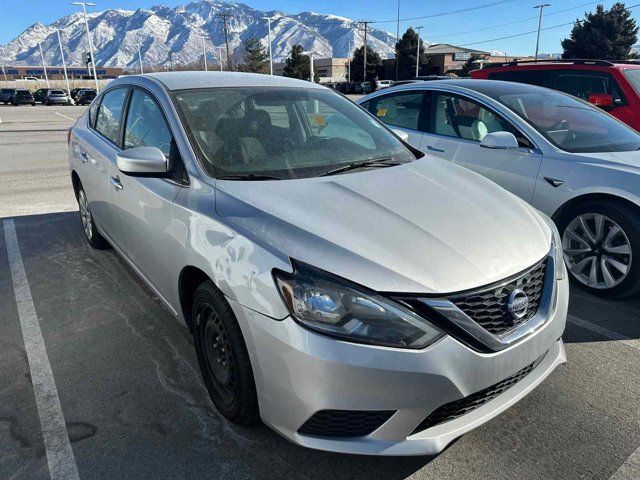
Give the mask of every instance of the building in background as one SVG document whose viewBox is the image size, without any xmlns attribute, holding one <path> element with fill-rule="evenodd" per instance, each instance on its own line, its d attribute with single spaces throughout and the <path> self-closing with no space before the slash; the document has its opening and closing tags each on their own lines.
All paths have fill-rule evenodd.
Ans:
<svg viewBox="0 0 640 480">
<path fill-rule="evenodd" d="M 448 44 L 435 44 L 425 48 L 425 54 L 429 59 L 429 63 L 425 69 L 427 75 L 444 75 L 448 73 L 455 73 L 460 70 L 463 64 L 473 56 L 479 57 L 481 61 L 490 61 L 491 53 L 489 52 L 461 47 Z"/>
<path fill-rule="evenodd" d="M 349 59 L 338 57 L 336 58 L 314 58 L 314 71 L 316 75 L 318 75 L 320 83 L 343 82 L 347 80 L 348 64 Z M 282 63 L 273 63 L 274 75 L 282 76 L 286 65 L 283 61 Z"/>
<path fill-rule="evenodd" d="M 36 78 L 44 80 L 45 76 L 43 67 L 39 66 L 5 66 L 5 72 L 8 80 L 19 80 L 27 77 Z M 67 66 L 67 72 L 69 79 L 93 79 L 93 71 L 83 67 Z M 123 69 L 117 68 L 97 67 L 96 72 L 99 79 L 113 79 L 123 74 Z M 46 66 L 47 74 L 50 80 L 57 80 L 64 79 L 64 71 L 62 66 Z M 0 71 L 0 76 L 2 75 L 2 71 Z"/>
</svg>

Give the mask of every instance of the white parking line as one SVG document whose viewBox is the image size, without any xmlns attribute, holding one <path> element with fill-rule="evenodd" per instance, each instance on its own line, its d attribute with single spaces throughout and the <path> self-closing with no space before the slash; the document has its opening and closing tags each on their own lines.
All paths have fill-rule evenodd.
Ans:
<svg viewBox="0 0 640 480">
<path fill-rule="evenodd" d="M 622 343 L 633 348 L 640 350 L 640 340 L 630 338 L 617 332 L 605 328 L 569 314 L 567 317 L 568 321 L 583 328 L 598 334 L 612 340 L 620 341 Z"/>
<path fill-rule="evenodd" d="M 58 112 L 53 112 L 57 115 L 63 117 L 72 121 L 74 121 L 77 119 L 72 118 Z"/>
<path fill-rule="evenodd" d="M 40 420 L 51 480 L 80 480 L 73 451 L 71 447 L 59 398 L 46 350 L 21 256 L 13 219 L 3 221 L 4 233 L 8 258 L 18 312 L 33 385 L 37 408 Z"/>
<path fill-rule="evenodd" d="M 640 449 L 639 447 L 627 460 L 610 478 L 610 480 L 636 480 L 640 478 Z"/>
</svg>

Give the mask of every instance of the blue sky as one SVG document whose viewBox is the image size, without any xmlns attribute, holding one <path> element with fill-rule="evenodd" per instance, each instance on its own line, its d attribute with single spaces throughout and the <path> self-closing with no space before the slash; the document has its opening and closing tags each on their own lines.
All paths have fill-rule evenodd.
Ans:
<svg viewBox="0 0 640 480">
<path fill-rule="evenodd" d="M 499 40 L 497 38 L 534 31 L 537 27 L 536 10 L 532 7 L 542 1 L 536 0 L 400 0 L 402 18 L 411 18 L 432 15 L 430 18 L 401 21 L 401 32 L 409 26 L 423 25 L 422 35 L 430 41 L 438 43 L 451 43 L 489 51 L 494 50 L 506 51 L 508 55 L 519 55 L 532 54 L 535 49 L 535 33 Z M 297 13 L 304 11 L 333 14 L 355 19 L 388 20 L 396 18 L 397 0 L 346 1 L 342 0 L 327 0 L 314 2 L 299 0 L 247 0 L 242 2 L 261 10 L 279 10 L 289 13 Z M 78 7 L 71 6 L 64 0 L 37 0 L 15 1 L 3 0 L 0 34 L 0 43 L 5 44 L 35 22 L 50 23 L 62 16 L 74 12 Z M 550 14 L 543 19 L 543 28 L 560 25 L 582 17 L 585 11 L 595 9 L 596 3 L 603 3 L 608 8 L 614 1 L 589 2 L 582 0 L 545 0 L 552 5 L 544 11 Z M 183 1 L 123 0 L 95 0 L 98 9 L 117 8 L 132 9 L 149 7 L 159 3 L 171 6 L 187 3 Z M 550 29 L 542 32 L 540 51 L 545 52 L 561 52 L 560 41 L 570 33 L 571 25 Z M 385 22 L 373 26 L 395 33 L 396 22 Z M 466 12 L 439 16 L 434 15 L 476 7 L 483 5 L 487 7 Z M 637 22 L 640 16 L 640 7 L 633 9 Z"/>
</svg>

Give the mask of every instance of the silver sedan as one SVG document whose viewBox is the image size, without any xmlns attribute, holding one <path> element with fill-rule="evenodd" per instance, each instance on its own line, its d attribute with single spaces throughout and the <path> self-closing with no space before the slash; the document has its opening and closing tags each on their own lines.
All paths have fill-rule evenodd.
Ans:
<svg viewBox="0 0 640 480">
<path fill-rule="evenodd" d="M 361 454 L 418 455 L 438 453 L 455 438 L 494 417 L 530 392 L 566 359 L 562 339 L 568 304 L 568 287 L 559 236 L 551 220 L 482 176 L 439 159 L 424 157 L 376 119 L 335 92 L 308 82 L 262 75 L 209 72 L 178 72 L 126 77 L 113 81 L 69 131 L 70 170 L 87 241 L 96 249 L 112 245 L 192 333 L 204 381 L 215 406 L 228 420 L 245 425 L 259 419 L 293 442 L 313 448 Z"/>
</svg>

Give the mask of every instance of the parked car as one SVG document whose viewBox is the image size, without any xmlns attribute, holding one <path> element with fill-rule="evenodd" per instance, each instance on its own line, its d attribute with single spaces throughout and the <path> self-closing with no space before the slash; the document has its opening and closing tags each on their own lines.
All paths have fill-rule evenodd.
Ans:
<svg viewBox="0 0 640 480">
<path fill-rule="evenodd" d="M 547 87 L 570 94 L 601 108 L 636 130 L 640 131 L 640 62 L 615 62 L 596 60 L 547 60 L 539 63 L 518 62 L 489 64 L 482 69 L 471 72 L 472 78 L 511 81 Z"/>
<path fill-rule="evenodd" d="M 46 93 L 46 98 L 44 103 L 49 106 L 52 105 L 71 105 L 71 100 L 68 96 L 63 90 L 51 89 Z"/>
<path fill-rule="evenodd" d="M 10 103 L 13 95 L 15 94 L 16 90 L 17 89 L 7 88 L 3 88 L 1 89 L 0 90 L 0 102 L 4 103 L 5 105 Z"/>
<path fill-rule="evenodd" d="M 91 103 L 95 98 L 97 94 L 95 89 L 81 89 L 76 95 L 74 99 L 76 105 L 86 105 Z"/>
<path fill-rule="evenodd" d="M 12 105 L 17 106 L 23 104 L 30 104 L 35 107 L 35 101 L 33 95 L 30 90 L 24 89 L 17 89 L 13 95 L 12 94 L 11 101 Z"/>
<path fill-rule="evenodd" d="M 640 290 L 640 160 L 640 135 L 608 114 L 572 96 L 544 88 L 519 83 L 483 80 L 448 80 L 444 82 L 423 82 L 391 89 L 359 99 L 358 103 L 388 125 L 406 131 L 411 145 L 433 155 L 466 167 L 484 175 L 552 217 L 562 234 L 565 257 L 570 272 L 577 283 L 593 292 L 613 296 L 630 295 Z"/>
<path fill-rule="evenodd" d="M 394 81 L 392 80 L 381 80 L 377 81 L 377 90 L 379 90 L 390 87 L 394 85 Z"/>
<path fill-rule="evenodd" d="M 320 85 L 290 78 L 231 72 L 168 72 L 114 79 L 69 131 L 69 156 L 72 182 L 79 204 L 84 234 L 91 247 L 113 246 L 191 330 L 204 382 L 217 409 L 229 420 L 246 425 L 258 418 L 296 444 L 324 450 L 379 455 L 436 454 L 457 437 L 492 418 L 531 391 L 565 359 L 562 337 L 568 305 L 568 284 L 558 232 L 550 219 L 480 175 L 442 160 L 426 158 L 349 100 Z M 334 119 L 353 132 L 350 138 L 328 134 Z"/>
<path fill-rule="evenodd" d="M 366 81 L 362 82 L 360 84 L 361 93 L 366 94 L 367 94 L 373 91 L 374 89 L 372 82 Z"/>
<path fill-rule="evenodd" d="M 44 104 L 46 103 L 47 95 L 50 89 L 51 88 L 41 88 L 37 90 L 36 90 L 34 94 L 33 95 L 35 99 L 35 101 Z"/>
<path fill-rule="evenodd" d="M 80 88 L 73 88 L 75 89 L 71 89 L 70 94 L 71 99 L 75 102 L 76 101 L 77 93 L 84 89 Z"/>
</svg>

